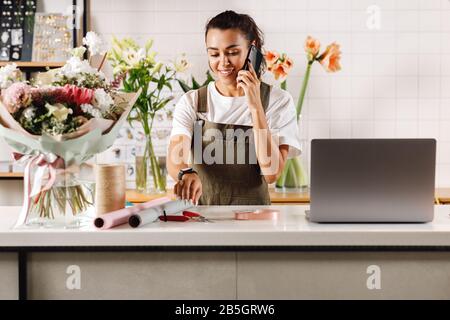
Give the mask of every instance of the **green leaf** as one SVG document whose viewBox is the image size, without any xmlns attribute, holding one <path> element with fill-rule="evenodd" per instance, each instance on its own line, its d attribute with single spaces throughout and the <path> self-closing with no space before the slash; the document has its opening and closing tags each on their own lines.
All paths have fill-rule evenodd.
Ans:
<svg viewBox="0 0 450 320">
<path fill-rule="evenodd" d="M 197 82 L 193 76 L 192 75 L 192 79 L 193 89 L 198 89 L 200 86 L 198 82 Z"/>
<path fill-rule="evenodd" d="M 207 74 L 207 80 L 206 78 L 205 82 L 201 85 L 204 86 L 208 84 L 213 81 L 214 81 L 214 79 L 210 73 L 209 69 L 208 71 L 207 69 L 206 76 Z"/>
<path fill-rule="evenodd" d="M 123 84 L 124 90 L 127 92 L 131 92 L 131 87 L 128 82 L 129 81 L 124 81 Z"/>
<path fill-rule="evenodd" d="M 160 110 L 166 106 L 168 102 L 169 102 L 174 98 L 170 97 L 167 97 L 169 98 L 166 98 L 159 103 L 157 105 L 155 109 L 155 112 L 159 110 Z"/>
<path fill-rule="evenodd" d="M 162 75 L 159 80 L 158 83 L 157 87 L 160 92 L 162 90 L 165 83 L 165 75 Z"/>
<path fill-rule="evenodd" d="M 149 50 L 152 46 L 153 44 L 153 39 L 149 39 L 151 40 L 148 40 L 145 46 L 146 52 L 147 54 Z"/>
<path fill-rule="evenodd" d="M 138 121 L 141 119 L 137 116 L 133 117 L 129 116 L 128 119 L 130 121 Z"/>
<path fill-rule="evenodd" d="M 173 91 L 172 86 L 170 83 L 171 82 L 166 82 L 165 85 L 167 87 L 172 91 Z"/>
<path fill-rule="evenodd" d="M 184 92 L 186 93 L 191 90 L 192 90 L 191 87 L 188 86 L 184 81 L 177 79 L 177 81 Z"/>
</svg>

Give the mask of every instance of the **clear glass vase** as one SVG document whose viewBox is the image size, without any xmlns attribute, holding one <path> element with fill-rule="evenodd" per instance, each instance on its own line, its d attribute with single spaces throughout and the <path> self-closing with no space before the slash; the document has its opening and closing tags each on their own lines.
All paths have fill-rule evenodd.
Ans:
<svg viewBox="0 0 450 320">
<path fill-rule="evenodd" d="M 91 166 L 72 166 L 66 170 L 57 169 L 54 182 L 49 189 L 45 189 L 49 181 L 48 177 L 44 179 L 39 178 L 38 169 L 33 171 L 30 177 L 30 186 L 39 187 L 41 191 L 29 198 L 28 211 L 24 224 L 15 227 L 71 228 L 77 228 L 90 224 L 95 215 L 95 207 L 94 203 L 95 195 L 95 183 L 93 179 L 93 171 Z M 34 180 L 39 179 L 39 181 Z"/>
<path fill-rule="evenodd" d="M 304 165 L 302 156 L 297 156 L 297 157 L 286 160 L 285 166 L 282 173 L 276 183 L 276 191 L 281 192 L 301 192 L 305 191 L 308 187 L 308 177 L 307 172 Z"/>
<path fill-rule="evenodd" d="M 154 154 L 153 147 L 149 136 L 145 141 L 145 142 L 136 146 L 135 164 L 136 168 L 136 190 L 141 193 L 148 194 L 158 194 L 166 192 L 166 178 L 167 174 L 165 162 L 165 157 L 159 157 Z"/>
</svg>

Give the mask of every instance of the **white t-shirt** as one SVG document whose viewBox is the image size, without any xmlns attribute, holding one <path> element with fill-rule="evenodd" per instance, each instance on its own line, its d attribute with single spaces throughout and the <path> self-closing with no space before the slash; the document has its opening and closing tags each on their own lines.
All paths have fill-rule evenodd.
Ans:
<svg viewBox="0 0 450 320">
<path fill-rule="evenodd" d="M 273 137 L 278 138 L 273 140 L 278 141 L 279 145 L 285 144 L 290 146 L 288 157 L 294 157 L 300 154 L 300 141 L 295 108 L 293 99 L 289 92 L 273 86 L 270 92 L 269 104 L 266 110 L 266 115 L 268 126 Z M 235 97 L 230 97 L 224 96 L 218 92 L 214 82 L 208 83 L 208 112 L 202 113 L 208 121 L 218 123 L 252 126 L 252 119 L 250 110 L 247 105 L 245 96 Z M 191 90 L 183 95 L 175 106 L 173 117 L 173 126 L 171 132 L 171 136 L 182 134 L 192 138 L 193 129 L 194 123 L 197 118 L 195 110 L 197 99 L 197 94 L 195 90 Z"/>
</svg>

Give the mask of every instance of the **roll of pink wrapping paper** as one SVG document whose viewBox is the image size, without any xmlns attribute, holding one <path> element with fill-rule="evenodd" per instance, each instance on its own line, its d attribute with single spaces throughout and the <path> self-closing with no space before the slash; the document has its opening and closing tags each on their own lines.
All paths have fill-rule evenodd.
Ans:
<svg viewBox="0 0 450 320">
<path fill-rule="evenodd" d="M 194 205 L 190 202 L 187 202 L 183 200 L 174 200 L 163 204 L 159 206 L 140 211 L 140 212 L 132 214 L 129 219 L 129 224 L 134 228 L 142 226 L 149 223 L 153 222 L 158 219 L 158 216 L 163 214 L 170 215 L 184 210 L 192 207 Z"/>
<path fill-rule="evenodd" d="M 108 229 L 128 222 L 130 216 L 138 212 L 143 210 L 161 205 L 171 201 L 171 199 L 167 197 L 164 197 L 156 199 L 144 203 L 138 204 L 138 205 L 122 209 L 108 213 L 106 213 L 99 217 L 94 220 L 94 224 L 97 228 L 102 229 Z"/>
</svg>

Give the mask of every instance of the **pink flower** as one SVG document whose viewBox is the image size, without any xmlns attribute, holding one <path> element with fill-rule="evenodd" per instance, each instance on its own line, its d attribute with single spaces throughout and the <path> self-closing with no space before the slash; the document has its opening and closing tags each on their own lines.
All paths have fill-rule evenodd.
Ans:
<svg viewBox="0 0 450 320">
<path fill-rule="evenodd" d="M 31 86 L 21 82 L 13 84 L 6 89 L 2 91 L 2 102 L 6 107 L 9 113 L 14 114 L 22 108 L 24 108 L 30 105 L 32 101 L 31 90 Z"/>
<path fill-rule="evenodd" d="M 45 87 L 36 88 L 34 87 L 30 89 L 33 103 L 33 105 L 40 107 L 44 106 L 46 102 L 55 103 L 65 103 L 69 102 L 69 98 L 68 98 L 66 93 L 64 92 L 62 87 L 45 86 Z"/>
<path fill-rule="evenodd" d="M 69 101 L 74 103 L 78 106 L 82 105 L 83 104 L 90 104 L 94 96 L 94 90 L 91 89 L 78 87 L 74 85 L 66 85 L 63 87 L 63 91 L 69 100 Z"/>
<path fill-rule="evenodd" d="M 34 105 L 39 105 L 41 104 L 43 99 L 43 95 L 41 91 L 41 89 L 33 87 L 30 90 L 31 97 Z"/>
<path fill-rule="evenodd" d="M 50 87 L 45 89 L 44 95 L 50 97 L 52 102 L 55 103 L 67 103 L 72 102 L 71 97 L 72 96 L 69 96 L 64 88 L 65 87 Z"/>
</svg>

